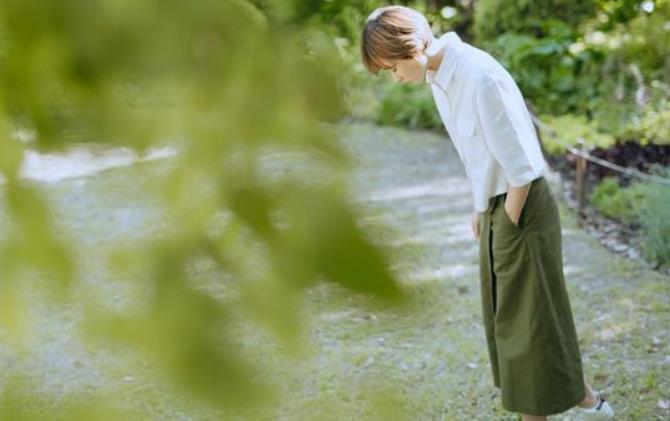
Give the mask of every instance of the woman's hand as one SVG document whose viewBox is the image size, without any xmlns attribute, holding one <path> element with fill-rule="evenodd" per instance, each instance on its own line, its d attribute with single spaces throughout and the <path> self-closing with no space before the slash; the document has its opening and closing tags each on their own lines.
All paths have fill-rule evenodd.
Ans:
<svg viewBox="0 0 670 421">
<path fill-rule="evenodd" d="M 479 213 L 475 211 L 471 217 L 471 227 L 474 235 L 476 239 L 479 239 L 480 235 L 479 218 Z"/>
<path fill-rule="evenodd" d="M 514 224 L 518 226 L 519 218 L 526 201 L 529 192 L 530 182 L 526 184 L 518 187 L 513 187 L 508 184 L 508 190 L 506 199 L 504 203 L 504 210 L 507 214 L 509 218 Z"/>
<path fill-rule="evenodd" d="M 515 210 L 513 209 L 509 209 L 512 207 L 508 205 L 507 201 L 505 201 L 504 206 L 504 210 L 507 214 L 509 218 L 514 224 L 518 226 L 518 220 L 520 216 L 520 211 Z"/>
</svg>

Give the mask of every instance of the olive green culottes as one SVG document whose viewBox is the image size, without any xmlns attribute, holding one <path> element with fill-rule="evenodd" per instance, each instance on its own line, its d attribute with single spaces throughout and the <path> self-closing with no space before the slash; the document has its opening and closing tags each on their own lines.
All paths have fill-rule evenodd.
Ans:
<svg viewBox="0 0 670 421">
<path fill-rule="evenodd" d="M 544 175 L 532 181 L 517 226 L 513 223 L 504 208 L 506 193 L 490 197 L 488 210 L 480 214 L 480 264 L 481 298 L 486 339 L 495 387 L 500 388 L 503 408 L 510 411 L 531 415 L 550 415 L 568 410 L 583 400 L 586 395 L 579 346 L 563 272 L 561 229 L 557 203 Z"/>
</svg>

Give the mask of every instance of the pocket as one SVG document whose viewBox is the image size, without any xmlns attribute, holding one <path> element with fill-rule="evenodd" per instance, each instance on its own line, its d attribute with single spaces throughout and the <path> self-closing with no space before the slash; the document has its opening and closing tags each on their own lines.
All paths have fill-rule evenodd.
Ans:
<svg viewBox="0 0 670 421">
<path fill-rule="evenodd" d="M 527 233 L 531 231 L 541 230 L 545 228 L 550 221 L 551 218 L 548 219 L 551 207 L 557 207 L 550 189 L 544 180 L 535 180 L 532 184 L 519 218 L 519 225 L 520 229 Z"/>
<path fill-rule="evenodd" d="M 495 217 L 493 228 L 491 247 L 492 255 L 492 267 L 497 279 L 498 294 L 499 298 L 507 290 L 508 286 L 517 283 L 520 273 L 527 269 L 529 257 L 525 245 L 526 240 L 524 232 L 512 222 L 504 208 L 504 200 L 500 200 L 494 211 Z"/>
<path fill-rule="evenodd" d="M 510 215 L 508 213 L 503 202 L 503 207 L 502 211 L 504 214 L 506 221 L 511 225 L 517 229 L 520 229 L 519 225 L 515 224 L 512 219 Z M 524 205 L 521 211 L 523 214 L 523 212 L 526 207 L 527 203 Z M 519 223 L 521 218 L 519 216 Z"/>
<path fill-rule="evenodd" d="M 552 199 L 546 197 L 551 193 L 544 181 L 536 179 L 531 182 L 528 192 L 520 213 L 517 225 L 513 222 L 511 217 L 507 212 L 504 206 L 504 202 L 506 199 L 506 195 L 501 205 L 503 207 L 502 211 L 506 223 L 518 231 L 523 231 L 529 223 L 532 225 L 534 220 L 537 219 L 537 214 L 536 206 L 542 206 L 544 201 Z"/>
<path fill-rule="evenodd" d="M 526 198 L 526 202 L 522 208 L 518 221 L 518 224 L 515 224 L 505 208 L 505 203 L 506 197 L 502 200 L 499 206 L 502 208 L 500 211 L 503 215 L 503 219 L 506 225 L 510 226 L 514 231 L 518 232 L 522 231 L 522 226 L 523 218 L 529 204 L 528 201 L 529 197 Z"/>
</svg>

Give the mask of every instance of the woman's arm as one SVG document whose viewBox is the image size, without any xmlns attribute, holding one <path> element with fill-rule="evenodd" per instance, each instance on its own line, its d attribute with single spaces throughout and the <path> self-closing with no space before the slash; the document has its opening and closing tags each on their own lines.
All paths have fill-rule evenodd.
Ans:
<svg viewBox="0 0 670 421">
<path fill-rule="evenodd" d="M 527 197 L 529 189 L 530 183 L 528 183 L 518 187 L 512 187 L 508 182 L 508 187 L 507 196 L 504 205 L 505 210 L 508 214 L 511 220 L 518 226 L 518 220 Z"/>
</svg>

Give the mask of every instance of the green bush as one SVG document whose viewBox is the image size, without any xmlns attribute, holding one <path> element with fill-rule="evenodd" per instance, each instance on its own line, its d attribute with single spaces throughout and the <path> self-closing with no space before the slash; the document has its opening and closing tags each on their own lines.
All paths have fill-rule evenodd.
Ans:
<svg viewBox="0 0 670 421">
<path fill-rule="evenodd" d="M 552 2 L 536 6 L 534 1 L 509 2 L 498 0 L 481 0 L 476 4 L 474 32 L 478 43 L 500 61 L 512 74 L 525 96 L 529 98 L 539 112 L 558 115 L 568 113 L 583 114 L 596 121 L 597 127 L 616 137 L 636 138 L 644 141 L 664 142 L 667 137 L 665 103 L 670 96 L 668 89 L 670 70 L 670 33 L 667 29 L 667 22 L 670 18 L 670 1 L 664 0 L 654 2 L 653 10 L 644 10 L 628 2 L 609 3 L 597 2 Z"/>
<path fill-rule="evenodd" d="M 622 189 L 615 178 L 610 177 L 606 177 L 596 186 L 589 199 L 591 204 L 602 214 L 610 218 L 629 223 L 636 221 L 638 217 L 646 199 L 643 185 L 639 183 L 634 183 L 630 186 Z"/>
<path fill-rule="evenodd" d="M 385 85 L 391 83 L 384 75 L 372 76 L 366 71 L 361 61 L 360 53 L 348 38 L 337 36 L 334 41 L 338 51 L 339 59 L 335 73 L 347 115 L 359 119 L 374 121 L 378 112 L 380 97 Z"/>
<path fill-rule="evenodd" d="M 561 114 L 568 112 L 585 113 L 589 112 L 589 100 L 598 94 L 597 90 L 603 53 L 596 49 L 573 49 L 579 33 L 565 23 L 557 20 L 545 20 L 542 25 L 543 31 L 546 35 L 542 37 L 536 37 L 528 33 L 508 32 L 483 43 L 482 47 L 497 59 L 513 76 L 525 96 L 530 99 L 538 111 Z"/>
<path fill-rule="evenodd" d="M 565 148 L 558 140 L 566 142 L 572 146 L 576 146 L 578 138 L 584 138 L 586 145 L 607 148 L 615 143 L 614 137 L 598 130 L 595 121 L 588 121 L 586 117 L 582 115 L 567 114 L 558 116 L 553 116 L 544 114 L 539 116 L 539 119 L 548 126 L 555 133 L 557 137 L 552 136 L 548 131 L 542 132 L 542 142 L 545 150 L 551 154 L 561 154 L 565 152 Z"/>
<path fill-rule="evenodd" d="M 647 79 L 660 79 L 668 81 L 670 72 L 670 63 L 667 58 L 670 54 L 670 31 L 667 23 L 670 19 L 670 1 L 657 0 L 651 13 L 639 12 L 637 16 L 624 25 L 619 25 L 613 32 L 621 37 L 622 41 L 618 47 L 618 51 L 625 64 L 636 63 Z"/>
<path fill-rule="evenodd" d="M 668 209 L 670 209 L 670 185 L 652 181 L 634 181 L 629 187 L 621 188 L 615 178 L 606 177 L 596 187 L 590 197 L 590 202 L 601 214 L 625 223 L 635 223 L 639 225 L 643 253 L 647 259 L 661 265 L 670 264 L 670 221 L 667 217 Z M 670 169 L 657 166 L 653 173 L 670 180 Z"/>
<path fill-rule="evenodd" d="M 641 118 L 637 124 L 633 123 L 629 123 L 623 131 L 625 137 L 637 139 L 642 144 L 647 144 L 651 142 L 658 144 L 670 144 L 670 98 L 665 103 L 657 107 L 647 107 Z"/>
<path fill-rule="evenodd" d="M 640 220 L 642 228 L 643 246 L 643 251 L 647 259 L 654 261 L 661 265 L 666 265 L 670 264 L 670 219 L 668 219 L 668 211 L 670 208 L 670 185 L 653 182 L 649 182 L 644 184 L 645 205 L 642 209 Z M 667 179 L 670 179 L 670 169 L 666 168 L 656 167 L 660 169 L 656 172 Z"/>
<path fill-rule="evenodd" d="M 476 38 L 480 41 L 490 39 L 507 32 L 514 32 L 525 33 L 540 37 L 547 36 L 544 20 L 559 20 L 571 27 L 575 27 L 596 12 L 596 1 L 592 0 L 521 0 L 517 1 L 499 0 L 480 0 L 475 3 L 474 26 L 473 30 Z"/>
<path fill-rule="evenodd" d="M 670 61 L 666 60 L 670 53 L 670 31 L 665 29 L 670 18 L 670 1 L 656 1 L 652 12 L 638 11 L 625 22 L 614 22 L 597 19 L 585 26 L 583 35 L 574 46 L 583 53 L 589 52 L 595 56 L 602 56 L 602 63 L 593 65 L 588 71 L 581 72 L 589 80 L 595 80 L 595 94 L 589 102 L 588 109 L 591 116 L 598 121 L 598 125 L 617 137 L 638 139 L 644 143 L 651 140 L 655 143 L 663 143 L 668 141 L 667 131 L 666 104 L 670 98 L 668 87 L 670 71 Z"/>
<path fill-rule="evenodd" d="M 442 122 L 434 102 L 431 91 L 425 86 L 395 84 L 385 85 L 383 92 L 376 119 L 377 124 L 403 126 L 411 128 L 437 128 L 442 127 Z"/>
</svg>

